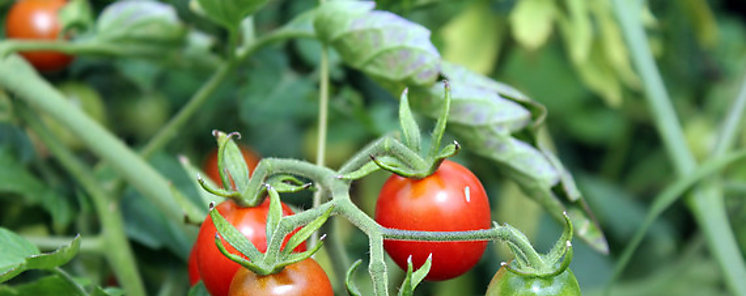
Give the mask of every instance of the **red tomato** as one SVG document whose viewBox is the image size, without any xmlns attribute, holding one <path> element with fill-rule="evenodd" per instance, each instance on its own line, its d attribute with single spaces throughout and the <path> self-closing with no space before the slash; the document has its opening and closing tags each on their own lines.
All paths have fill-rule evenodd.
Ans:
<svg viewBox="0 0 746 296">
<path fill-rule="evenodd" d="M 188 260 L 188 273 L 189 281 L 191 286 L 195 285 L 200 279 L 200 277 L 197 265 L 196 247 L 197 246 L 193 247 L 190 253 Z"/>
<path fill-rule="evenodd" d="M 202 224 L 195 245 L 198 270 L 202 280 L 210 294 L 214 296 L 223 296 L 228 295 L 228 291 L 232 278 L 241 266 L 224 256 L 217 247 L 215 243 L 215 235 L 217 231 L 209 215 Z M 256 207 L 241 207 L 231 200 L 220 203 L 216 208 L 223 217 L 249 239 L 259 251 L 265 252 L 267 247 L 266 228 L 266 221 L 269 208 L 269 198 Z M 295 214 L 290 208 L 283 204 L 283 216 Z M 240 253 L 224 241 L 224 245 L 229 252 L 237 254 Z M 293 251 L 300 252 L 307 250 L 304 242 Z M 288 236 L 283 244 L 287 243 Z"/>
<path fill-rule="evenodd" d="M 7 16 L 5 24 L 5 33 L 7 38 L 45 40 L 56 40 L 62 28 L 59 23 L 57 12 L 67 3 L 66 0 L 18 0 L 10 9 Z M 34 67 L 40 71 L 57 71 L 63 69 L 72 61 L 73 57 L 62 53 L 49 51 L 20 52 Z"/>
<path fill-rule="evenodd" d="M 315 260 L 309 258 L 300 262 L 292 264 L 284 268 L 280 273 L 264 276 L 259 276 L 248 269 L 242 268 L 237 272 L 230 285 L 229 296 L 253 296 L 257 295 L 270 296 L 334 296 L 331 284 L 325 272 Z"/>
<path fill-rule="evenodd" d="M 419 180 L 409 179 L 393 174 L 383 185 L 376 205 L 375 220 L 383 226 L 396 229 L 434 231 L 465 231 L 491 228 L 490 208 L 487 196 L 481 183 L 468 169 L 452 161 L 445 160 L 434 174 Z M 480 260 L 488 241 L 458 242 L 432 242 L 384 240 L 384 249 L 401 268 L 406 269 L 407 259 L 411 253 L 413 265 L 416 269 L 424 263 L 431 252 L 433 256 L 431 269 L 426 280 L 445 280 L 461 275 L 473 267 Z"/>
<path fill-rule="evenodd" d="M 210 152 L 205 160 L 203 167 L 203 170 L 211 180 L 218 184 L 222 187 L 222 183 L 219 172 L 218 165 L 218 158 L 217 154 L 218 152 L 217 148 Z M 257 165 L 261 158 L 252 150 L 248 147 L 243 145 L 238 145 L 241 151 L 245 161 L 252 174 Z M 232 187 L 235 188 L 235 185 L 232 180 Z"/>
</svg>

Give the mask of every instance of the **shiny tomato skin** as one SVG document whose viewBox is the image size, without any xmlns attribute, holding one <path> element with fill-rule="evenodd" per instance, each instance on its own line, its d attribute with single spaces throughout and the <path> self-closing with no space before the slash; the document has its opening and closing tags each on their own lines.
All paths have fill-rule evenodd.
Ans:
<svg viewBox="0 0 746 296">
<path fill-rule="evenodd" d="M 257 295 L 268 296 L 334 296 L 331 284 L 326 274 L 319 264 L 311 258 L 304 260 L 290 265 L 284 268 L 280 273 L 264 276 L 259 276 L 247 269 L 241 268 L 232 280 L 228 296 L 253 296 Z"/>
<path fill-rule="evenodd" d="M 486 296 L 581 296 L 581 291 L 579 285 L 573 273 L 569 268 L 557 276 L 548 278 L 523 276 L 510 271 L 502 266 L 495 275 L 488 286 Z"/>
<path fill-rule="evenodd" d="M 220 177 L 218 166 L 218 152 L 217 148 L 210 152 L 204 162 L 203 166 L 203 170 L 208 177 L 213 181 L 222 187 L 222 181 Z M 260 160 L 260 158 L 256 152 L 255 152 L 247 146 L 243 145 L 239 145 L 242 154 L 251 174 L 252 174 L 257 165 Z M 236 184 L 232 184 L 234 188 Z"/>
<path fill-rule="evenodd" d="M 376 205 L 375 220 L 385 227 L 406 230 L 447 231 L 463 231 L 483 229 L 489 229 L 491 225 L 490 207 L 486 193 L 478 178 L 466 168 L 455 162 L 445 160 L 436 172 L 426 178 L 415 180 L 393 175 L 384 183 Z M 429 254 L 433 254 L 432 268 L 426 277 L 427 280 L 444 280 L 456 277 L 468 271 L 479 261 L 487 245 L 487 241 L 459 242 L 431 242 L 384 240 L 384 248 L 394 261 L 404 270 L 407 266 L 407 259 L 411 253 L 414 267 L 419 268 L 426 260 Z M 469 192 L 468 199 L 465 192 L 467 187 Z"/>
<path fill-rule="evenodd" d="M 193 247 L 190 253 L 188 260 L 188 275 L 190 286 L 194 286 L 198 281 L 199 283 L 200 277 L 197 265 L 196 247 Z"/>
<path fill-rule="evenodd" d="M 233 262 L 222 254 L 215 244 L 215 235 L 217 231 L 209 215 L 201 225 L 195 245 L 198 271 L 205 286 L 212 296 L 227 296 L 231 280 L 240 267 L 238 263 Z M 269 199 L 266 199 L 263 203 L 255 207 L 241 207 L 231 200 L 226 200 L 215 207 L 226 220 L 234 226 L 250 240 L 260 252 L 265 252 L 267 247 L 266 228 L 266 220 L 269 208 Z M 283 204 L 283 215 L 286 216 L 294 214 L 290 208 Z M 223 241 L 224 245 L 229 252 L 239 254 L 237 250 L 230 246 L 227 242 Z M 299 252 L 307 250 L 304 242 L 293 251 Z M 288 236 L 283 244 L 287 242 Z"/>
<path fill-rule="evenodd" d="M 68 2 L 65 0 L 18 0 L 9 10 L 5 23 L 5 33 L 7 38 L 12 39 L 56 40 L 62 28 L 59 22 L 57 12 Z M 62 53 L 49 51 L 20 52 L 20 54 L 34 66 L 38 70 L 44 72 L 58 71 L 64 68 L 73 61 L 73 57 Z"/>
</svg>

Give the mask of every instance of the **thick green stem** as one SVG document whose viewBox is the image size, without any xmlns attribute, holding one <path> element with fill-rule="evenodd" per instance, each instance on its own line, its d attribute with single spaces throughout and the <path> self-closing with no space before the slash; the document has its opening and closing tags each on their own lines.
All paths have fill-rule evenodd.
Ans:
<svg viewBox="0 0 746 296">
<path fill-rule="evenodd" d="M 630 50 L 633 61 L 642 78 L 648 104 L 653 112 L 656 126 L 676 170 L 679 176 L 686 176 L 696 169 L 696 161 L 687 146 L 684 136 L 647 42 L 643 26 L 640 19 L 641 1 L 635 1 L 613 0 L 614 9 Z M 709 248 L 719 264 L 729 289 L 736 295 L 746 295 L 746 266 L 738 249 L 735 238 L 730 227 L 722 198 L 722 194 L 715 184 L 709 183 L 693 191 L 688 197 L 688 204 L 698 223 L 707 238 Z"/>
<path fill-rule="evenodd" d="M 27 40 L 10 39 L 0 42 L 0 60 L 10 54 L 21 51 L 42 51 L 51 50 L 70 54 L 81 55 L 127 56 L 157 56 L 162 54 L 162 49 L 150 46 L 141 46 L 130 44 L 112 44 L 90 41 L 78 42 L 39 40 Z"/>
<path fill-rule="evenodd" d="M 66 128 L 74 132 L 80 139 L 92 152 L 112 165 L 114 169 L 147 198 L 169 219 L 183 228 L 188 227 L 182 223 L 183 214 L 171 196 L 171 188 L 168 181 L 138 155 L 131 150 L 119 139 L 69 101 L 33 69 L 30 65 L 17 55 L 13 55 L 0 60 L 0 86 L 13 93 L 20 99 L 26 102 L 35 109 L 50 116 Z M 185 228 L 183 232 L 188 233 Z"/>
<path fill-rule="evenodd" d="M 100 250 L 106 258 L 117 277 L 128 295 L 145 295 L 145 290 L 137 269 L 134 256 L 125 232 L 123 219 L 120 212 L 118 203 L 115 199 L 109 198 L 108 194 L 99 186 L 98 181 L 91 173 L 91 169 L 83 164 L 46 129 L 38 118 L 25 107 L 19 105 L 20 114 L 65 169 L 76 178 L 83 188 L 90 196 L 101 223 L 101 232 Z"/>
</svg>

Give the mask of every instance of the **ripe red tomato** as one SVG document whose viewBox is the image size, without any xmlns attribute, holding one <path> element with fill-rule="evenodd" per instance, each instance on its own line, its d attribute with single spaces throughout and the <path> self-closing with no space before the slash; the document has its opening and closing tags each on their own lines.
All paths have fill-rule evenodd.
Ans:
<svg viewBox="0 0 746 296">
<path fill-rule="evenodd" d="M 191 286 L 195 285 L 200 280 L 200 276 L 197 265 L 196 247 L 197 246 L 193 247 L 190 253 L 188 260 L 188 275 L 189 281 Z"/>
<path fill-rule="evenodd" d="M 203 166 L 203 170 L 211 180 L 218 184 L 222 187 L 222 183 L 219 172 L 218 165 L 218 152 L 217 148 L 210 152 L 204 162 Z M 252 150 L 248 146 L 240 145 L 239 146 L 245 161 L 252 174 L 257 165 L 261 158 Z M 236 185 L 231 181 L 233 189 Z"/>
<path fill-rule="evenodd" d="M 242 268 L 237 272 L 230 285 L 229 296 L 252 296 L 256 295 L 273 296 L 334 296 L 331 284 L 326 274 L 319 264 L 311 258 L 307 259 L 287 266 L 279 273 L 266 276 L 259 276 L 248 269 Z"/>
<path fill-rule="evenodd" d="M 56 40 L 62 28 L 59 23 L 57 12 L 67 3 L 66 0 L 18 0 L 10 9 L 7 16 L 5 24 L 5 33 L 7 38 L 24 39 L 49 40 Z M 61 70 L 65 67 L 72 61 L 73 57 L 62 53 L 49 51 L 20 52 L 20 54 L 25 58 L 37 69 L 44 72 Z"/>
<path fill-rule="evenodd" d="M 419 180 L 409 179 L 393 174 L 383 185 L 376 205 L 375 220 L 383 226 L 396 229 L 434 231 L 465 231 L 491 228 L 490 207 L 486 193 L 478 178 L 466 168 L 455 162 L 445 160 L 434 174 Z M 432 252 L 432 267 L 425 279 L 430 280 L 445 280 L 461 275 L 473 267 L 480 260 L 488 241 L 456 242 L 432 242 L 384 240 L 384 249 L 401 268 L 406 269 L 408 256 L 412 255 L 413 265 L 417 270 L 425 261 Z"/>
<path fill-rule="evenodd" d="M 215 244 L 215 235 L 217 231 L 209 215 L 202 224 L 195 245 L 198 271 L 205 286 L 212 296 L 226 296 L 232 279 L 241 266 L 223 255 Z M 265 252 L 267 248 L 266 223 L 269 206 L 269 199 L 266 199 L 263 203 L 255 207 L 241 207 L 231 200 L 220 203 L 216 208 L 222 216 L 248 238 L 260 252 Z M 282 207 L 284 217 L 295 213 L 283 203 Z M 228 251 L 235 254 L 240 253 L 227 243 L 222 242 Z M 300 252 L 307 250 L 304 242 L 293 251 Z M 283 244 L 287 243 L 288 236 Z"/>
</svg>

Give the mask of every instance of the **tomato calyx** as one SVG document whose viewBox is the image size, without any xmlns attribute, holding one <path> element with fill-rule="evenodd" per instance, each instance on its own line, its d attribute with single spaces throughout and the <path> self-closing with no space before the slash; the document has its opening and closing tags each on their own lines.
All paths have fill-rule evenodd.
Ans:
<svg viewBox="0 0 746 296">
<path fill-rule="evenodd" d="M 400 98 L 399 119 L 402 131 L 402 139 L 398 139 L 392 136 L 386 136 L 381 140 L 370 145 L 340 169 L 341 175 L 337 178 L 351 180 L 358 179 L 378 169 L 382 169 L 410 179 L 421 179 L 431 175 L 437 170 L 445 159 L 458 153 L 461 147 L 456 141 L 441 148 L 441 141 L 444 134 L 450 108 L 451 94 L 449 83 L 444 80 L 445 98 L 435 126 L 432 132 L 431 144 L 426 153 L 423 149 L 420 129 L 409 106 L 408 89 L 403 90 Z M 349 173 L 347 169 L 363 159 L 370 162 Z"/>
<path fill-rule="evenodd" d="M 311 189 L 313 184 L 299 179 L 294 176 L 286 174 L 274 174 L 266 180 L 257 179 L 252 181 L 251 176 L 253 172 L 251 172 L 241 149 L 233 140 L 241 137 L 240 133 L 236 132 L 226 133 L 214 129 L 213 134 L 218 142 L 217 163 L 218 170 L 222 185 L 222 189 L 209 180 L 199 175 L 197 180 L 200 186 L 209 193 L 234 200 L 238 205 L 246 207 L 253 207 L 263 202 L 266 185 L 270 185 L 276 192 L 291 193 Z M 266 162 L 260 161 L 255 168 L 256 172 L 268 170 Z"/>
<path fill-rule="evenodd" d="M 509 272 L 525 277 L 552 278 L 561 274 L 567 270 L 571 262 L 574 253 L 572 247 L 571 239 L 572 239 L 573 228 L 568 215 L 564 211 L 565 226 L 562 234 L 548 254 L 535 256 L 538 253 L 532 252 L 526 252 L 523 250 L 518 250 L 515 245 L 509 242 L 508 246 L 515 255 L 515 259 L 510 262 L 502 262 L 501 266 Z"/>
<path fill-rule="evenodd" d="M 334 209 L 332 204 L 323 205 L 327 209 L 295 233 L 291 235 L 283 247 L 283 241 L 294 226 L 300 224 L 299 219 L 309 219 L 298 215 L 283 217 L 279 194 L 275 188 L 269 185 L 265 186 L 270 198 L 266 227 L 267 245 L 267 253 L 260 252 L 252 242 L 248 240 L 216 210 L 211 209 L 209 214 L 218 231 L 215 236 L 215 243 L 221 253 L 233 261 L 261 276 L 279 273 L 287 266 L 305 260 L 315 253 L 323 245 L 321 241 L 308 251 L 297 253 L 291 253 L 295 248 L 300 245 L 324 224 Z M 223 244 L 222 239 L 242 254 L 243 256 L 229 252 Z"/>
</svg>

